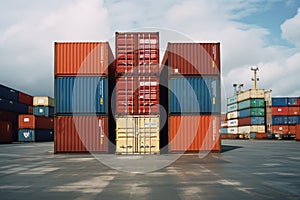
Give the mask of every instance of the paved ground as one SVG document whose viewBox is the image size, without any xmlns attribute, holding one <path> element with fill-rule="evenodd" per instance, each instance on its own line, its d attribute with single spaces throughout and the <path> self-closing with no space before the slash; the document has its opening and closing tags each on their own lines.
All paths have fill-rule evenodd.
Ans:
<svg viewBox="0 0 300 200">
<path fill-rule="evenodd" d="M 0 199 L 107 199 L 214 199 L 300 199 L 300 142 L 290 141 L 257 141 L 235 140 L 223 140 L 223 153 L 210 154 L 203 159 L 199 159 L 198 155 L 185 155 L 167 167 L 148 173 L 141 174 L 118 171 L 102 164 L 94 156 L 87 154 L 63 154 L 53 155 L 53 143 L 20 144 L 0 145 Z M 117 158 L 126 161 L 133 158 L 124 156 Z M 164 155 L 155 157 L 164 160 Z"/>
</svg>

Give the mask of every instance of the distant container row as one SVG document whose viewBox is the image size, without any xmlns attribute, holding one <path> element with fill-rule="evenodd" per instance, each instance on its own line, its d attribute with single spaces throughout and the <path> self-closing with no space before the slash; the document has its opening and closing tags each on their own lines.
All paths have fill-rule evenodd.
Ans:
<svg viewBox="0 0 300 200">
<path fill-rule="evenodd" d="M 227 109 L 228 113 L 249 108 L 264 108 L 265 106 L 265 100 L 262 98 L 258 98 L 260 99 L 250 99 L 242 101 L 238 103 L 233 103 L 235 104 L 228 105 Z"/>
<path fill-rule="evenodd" d="M 300 116 L 300 106 L 278 106 L 276 107 L 272 107 L 271 115 L 272 114 L 274 116 Z"/>
<path fill-rule="evenodd" d="M 242 134 L 259 133 L 264 133 L 265 131 L 265 126 L 263 125 L 249 125 L 245 126 L 231 127 L 225 128 L 221 128 L 220 130 L 221 134 Z"/>
<path fill-rule="evenodd" d="M 285 106 L 300 106 L 300 97 L 272 97 L 272 106 L 280 106 L 278 107 Z"/>
<path fill-rule="evenodd" d="M 239 111 L 235 111 L 228 113 L 227 114 L 227 118 L 228 120 L 233 119 L 249 117 L 251 116 L 256 117 L 261 117 L 265 116 L 265 108 L 246 108 L 248 109 L 244 109 Z"/>
<path fill-rule="evenodd" d="M 235 105 L 240 102 L 243 101 L 251 99 L 265 99 L 265 94 L 264 90 L 260 89 L 255 90 L 251 89 L 249 90 L 240 92 L 240 93 L 231 97 L 227 99 L 227 105 L 235 104 Z M 228 112 L 230 112 L 229 110 Z"/>
</svg>

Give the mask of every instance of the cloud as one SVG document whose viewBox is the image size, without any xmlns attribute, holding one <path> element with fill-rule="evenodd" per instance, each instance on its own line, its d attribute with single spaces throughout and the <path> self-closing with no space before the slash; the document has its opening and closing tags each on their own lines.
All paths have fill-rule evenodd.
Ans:
<svg viewBox="0 0 300 200">
<path fill-rule="evenodd" d="M 287 20 L 281 25 L 282 37 L 283 38 L 287 40 L 296 46 L 300 47 L 300 27 L 300 9 L 299 7 L 297 14 L 292 18 Z"/>
</svg>

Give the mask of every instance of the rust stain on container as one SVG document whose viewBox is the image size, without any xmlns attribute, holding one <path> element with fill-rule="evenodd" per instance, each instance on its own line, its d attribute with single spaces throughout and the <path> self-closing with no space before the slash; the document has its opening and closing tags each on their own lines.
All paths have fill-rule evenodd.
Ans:
<svg viewBox="0 0 300 200">
<path fill-rule="evenodd" d="M 65 76 L 86 75 L 84 76 L 93 75 L 99 75 L 103 76 L 108 74 L 108 70 L 109 66 L 113 63 L 113 55 L 110 47 L 108 42 L 75 42 L 59 43 L 55 42 L 55 76 Z"/>
<path fill-rule="evenodd" d="M 220 151 L 221 149 L 219 129 L 220 127 L 220 117 L 216 116 L 169 116 L 169 152 L 196 151 Z"/>
<path fill-rule="evenodd" d="M 187 75 L 200 75 L 198 74 L 207 75 L 220 75 L 220 43 L 168 43 L 168 44 L 162 63 L 162 65 L 168 66 L 171 70 L 169 73 L 174 75 L 178 74 Z"/>
<path fill-rule="evenodd" d="M 19 115 L 19 121 L 18 119 L 19 125 L 19 129 L 53 129 L 54 127 L 54 119 L 49 117 L 38 116 L 30 115 Z"/>
<path fill-rule="evenodd" d="M 54 153 L 73 152 L 108 152 L 108 116 L 61 116 L 55 118 L 54 143 Z"/>
</svg>

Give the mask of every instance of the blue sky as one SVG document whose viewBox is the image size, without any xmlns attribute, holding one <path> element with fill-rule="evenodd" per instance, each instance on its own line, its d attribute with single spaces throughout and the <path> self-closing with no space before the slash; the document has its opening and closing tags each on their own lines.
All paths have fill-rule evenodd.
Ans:
<svg viewBox="0 0 300 200">
<path fill-rule="evenodd" d="M 162 51 L 166 46 L 166 42 L 170 41 L 221 42 L 222 58 L 222 91 L 223 99 L 232 95 L 232 83 L 244 83 L 244 90 L 254 87 L 251 81 L 252 74 L 250 70 L 251 66 L 258 66 L 261 70 L 257 73 L 260 78 L 259 87 L 265 89 L 273 89 L 272 96 L 300 96 L 299 78 L 300 70 L 300 0 L 252 0 L 248 1 L 230 0 L 217 0 L 213 1 L 205 0 L 187 0 L 183 1 L 175 0 L 154 0 L 150 1 L 128 0 L 111 1 L 105 0 L 66 0 L 62 1 L 56 0 L 51 1 L 29 0 L 25 2 L 18 0 L 3 0 L 0 4 L 0 50 L 1 70 L 0 77 L 1 83 L 34 95 L 46 95 L 53 96 L 54 91 L 53 84 L 54 77 L 53 72 L 53 42 L 58 41 L 110 41 L 113 47 L 113 39 L 115 31 L 129 31 L 146 27 L 153 27 L 152 31 L 161 31 L 161 39 L 160 43 Z"/>
</svg>

